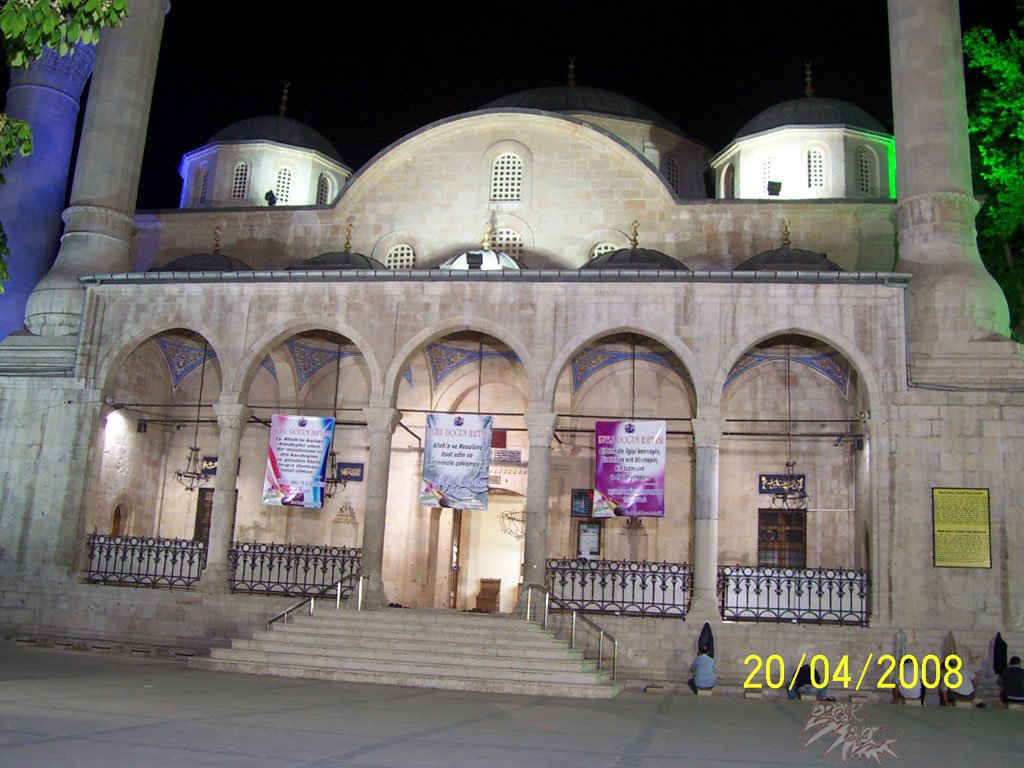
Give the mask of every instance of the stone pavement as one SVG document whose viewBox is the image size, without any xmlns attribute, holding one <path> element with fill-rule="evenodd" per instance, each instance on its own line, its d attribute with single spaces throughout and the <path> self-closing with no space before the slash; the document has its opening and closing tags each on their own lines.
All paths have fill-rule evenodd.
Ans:
<svg viewBox="0 0 1024 768">
<path fill-rule="evenodd" d="M 823 737 L 801 750 L 817 729 L 802 733 L 815 703 L 780 700 L 746 700 L 731 696 L 653 695 L 632 689 L 609 701 L 455 692 L 264 677 L 192 670 L 179 663 L 129 657 L 0 646 L 0 765 L 4 768 L 143 768 L 173 766 L 184 768 L 296 768 L 483 767 L 561 766 L 661 768 L 671 766 L 842 766 L 841 746 L 825 755 L 835 738 Z M 876 743 L 899 736 L 890 753 L 869 761 L 848 756 L 848 766 L 1019 765 L 1024 734 L 1024 713 L 992 709 L 913 708 L 869 703 L 856 713 L 862 727 L 885 729 L 867 734 Z"/>
</svg>

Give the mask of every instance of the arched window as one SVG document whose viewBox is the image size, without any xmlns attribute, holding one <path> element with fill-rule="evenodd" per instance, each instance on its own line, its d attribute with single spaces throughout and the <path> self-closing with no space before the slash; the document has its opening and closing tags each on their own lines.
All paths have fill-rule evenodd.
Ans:
<svg viewBox="0 0 1024 768">
<path fill-rule="evenodd" d="M 522 197 L 523 175 L 523 161 L 517 154 L 509 152 L 498 155 L 492 164 L 491 175 L 490 200 L 494 202 L 511 201 L 520 201 Z"/>
<path fill-rule="evenodd" d="M 243 162 L 237 164 L 234 169 L 231 191 L 231 199 L 245 199 L 248 194 L 248 186 L 249 172 L 248 165 Z"/>
<path fill-rule="evenodd" d="M 768 194 L 769 192 L 769 182 L 771 182 L 772 172 L 772 157 L 766 157 L 762 163 L 762 183 L 761 188 L 763 193 Z"/>
<path fill-rule="evenodd" d="M 824 153 L 821 149 L 812 148 L 807 151 L 807 180 L 808 188 L 823 188 L 825 183 Z"/>
<path fill-rule="evenodd" d="M 518 260 L 522 257 L 524 251 L 522 238 L 515 230 L 508 228 L 499 228 L 493 234 L 491 239 L 492 247 L 495 251 L 503 252 L 512 257 Z"/>
<path fill-rule="evenodd" d="M 722 184 L 721 195 L 723 199 L 735 199 L 735 172 L 733 164 L 729 164 L 724 171 L 722 178 Z"/>
<path fill-rule="evenodd" d="M 618 250 L 618 248 L 615 244 L 608 242 L 600 242 L 592 248 L 588 257 L 588 262 L 603 254 L 611 251 Z"/>
<path fill-rule="evenodd" d="M 671 188 L 678 194 L 680 193 L 680 176 L 678 164 L 674 157 L 669 156 L 666 160 L 665 165 L 665 176 Z"/>
<path fill-rule="evenodd" d="M 865 148 L 860 148 L 857 153 L 856 158 L 857 189 L 860 193 L 872 195 L 877 193 L 876 189 L 873 158 L 869 150 Z"/>
<path fill-rule="evenodd" d="M 194 189 L 193 192 L 196 205 L 205 205 L 208 201 L 208 174 L 209 176 L 208 166 L 203 165 L 198 168 Z"/>
<path fill-rule="evenodd" d="M 318 178 L 316 200 L 316 205 L 326 205 L 330 202 L 332 185 L 330 177 L 327 174 L 321 173 Z"/>
<path fill-rule="evenodd" d="M 115 508 L 112 515 L 110 533 L 110 537 L 118 537 L 124 534 L 126 525 L 126 510 L 124 504 L 118 504 Z"/>
<path fill-rule="evenodd" d="M 416 263 L 415 252 L 411 245 L 404 243 L 398 243 L 390 248 L 385 256 L 384 262 L 386 267 L 390 269 L 410 269 L 414 268 Z"/>
<path fill-rule="evenodd" d="M 292 178 L 292 172 L 290 168 L 286 167 L 278 168 L 274 192 L 278 204 L 287 204 L 289 201 Z"/>
</svg>

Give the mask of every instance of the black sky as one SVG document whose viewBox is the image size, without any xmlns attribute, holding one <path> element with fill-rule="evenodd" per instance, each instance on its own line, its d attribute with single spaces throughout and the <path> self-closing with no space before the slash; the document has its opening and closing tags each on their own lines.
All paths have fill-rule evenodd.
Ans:
<svg viewBox="0 0 1024 768">
<path fill-rule="evenodd" d="M 251 3 L 204 0 L 174 0 L 166 20 L 139 195 L 139 209 L 177 207 L 180 188 L 177 166 L 182 154 L 205 143 L 212 134 L 239 119 L 277 112 L 284 81 L 291 81 L 287 115 L 324 133 L 354 170 L 398 138 L 435 120 L 474 109 L 513 91 L 565 83 L 569 57 L 576 57 L 576 83 L 623 93 L 655 110 L 717 152 L 747 120 L 774 103 L 804 95 L 804 61 L 812 62 L 816 95 L 851 101 L 892 127 L 886 0 L 778 0 L 663 3 L 659 2 L 431 3 L 401 11 L 398 3 L 306 2 Z M 1020 19 L 1015 0 L 961 0 L 964 28 L 980 23 L 1004 30 Z"/>
</svg>

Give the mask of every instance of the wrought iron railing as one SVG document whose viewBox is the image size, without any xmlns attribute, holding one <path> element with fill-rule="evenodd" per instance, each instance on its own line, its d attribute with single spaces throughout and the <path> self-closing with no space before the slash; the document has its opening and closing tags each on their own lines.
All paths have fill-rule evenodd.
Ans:
<svg viewBox="0 0 1024 768">
<path fill-rule="evenodd" d="M 586 612 L 622 615 L 636 615 L 683 618 L 688 611 L 692 592 L 692 574 L 689 564 L 577 559 L 548 559 L 547 566 L 548 587 L 553 597 L 570 609 Z"/>
<path fill-rule="evenodd" d="M 723 618 L 728 620 L 789 622 L 867 626 L 869 617 L 869 575 L 867 571 L 844 569 L 797 569 L 735 565 L 718 567 L 718 594 Z"/>
<path fill-rule="evenodd" d="M 613 635 L 577 610 L 573 610 L 551 595 L 550 591 L 541 584 L 525 584 L 526 594 L 526 608 L 525 617 L 527 621 L 537 621 L 546 631 L 550 627 L 552 609 L 570 614 L 568 630 L 569 648 L 575 650 L 578 646 L 578 636 L 583 633 L 577 630 L 581 627 L 597 637 L 595 653 L 598 670 L 604 669 L 606 640 L 611 650 L 611 679 L 615 681 L 617 672 L 618 642 Z M 563 628 L 559 627 L 554 629 L 556 634 Z"/>
<path fill-rule="evenodd" d="M 86 581 L 93 583 L 123 586 L 188 589 L 193 587 L 200 578 L 205 562 L 204 543 L 190 540 L 92 534 L 88 540 L 89 561 L 86 570 Z"/>
<path fill-rule="evenodd" d="M 361 549 L 356 548 L 303 545 L 236 543 L 229 553 L 231 591 L 238 592 L 294 596 L 323 596 L 335 589 L 338 583 L 342 583 L 342 599 L 347 599 L 357 584 L 361 562 Z"/>
</svg>

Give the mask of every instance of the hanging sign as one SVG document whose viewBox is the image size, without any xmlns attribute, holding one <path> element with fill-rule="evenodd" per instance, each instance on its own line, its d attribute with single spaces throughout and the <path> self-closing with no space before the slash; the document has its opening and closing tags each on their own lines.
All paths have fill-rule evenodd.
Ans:
<svg viewBox="0 0 1024 768">
<path fill-rule="evenodd" d="M 666 463 L 666 424 L 664 420 L 653 421 L 599 421 L 595 423 L 596 462 L 595 467 L 595 488 L 592 516 L 596 518 L 613 517 L 664 517 L 664 486 Z"/>
<path fill-rule="evenodd" d="M 323 508 L 324 483 L 329 451 L 334 429 L 334 419 L 329 417 L 310 417 L 274 414 L 272 418 L 262 503 L 268 505 L 296 506 L 316 509 Z"/>
<path fill-rule="evenodd" d="M 474 510 L 487 509 L 490 465 L 490 452 L 492 428 L 492 416 L 432 413 L 427 416 L 420 500 L 420 506 Z"/>
<path fill-rule="evenodd" d="M 758 474 L 758 494 L 797 494 L 806 492 L 806 474 Z"/>
</svg>

